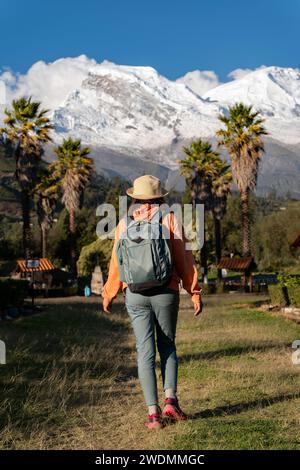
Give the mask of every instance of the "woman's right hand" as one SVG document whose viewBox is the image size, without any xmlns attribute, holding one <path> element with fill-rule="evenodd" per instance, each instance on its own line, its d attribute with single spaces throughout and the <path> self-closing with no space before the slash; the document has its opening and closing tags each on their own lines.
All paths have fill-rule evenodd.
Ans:
<svg viewBox="0 0 300 470">
<path fill-rule="evenodd" d="M 103 298 L 103 311 L 106 313 L 111 313 L 111 309 L 112 301 L 111 301 L 107 298 Z"/>
<path fill-rule="evenodd" d="M 196 317 L 200 315 L 202 311 L 203 307 L 202 300 L 198 301 L 200 302 L 194 302 L 194 316 Z"/>
</svg>

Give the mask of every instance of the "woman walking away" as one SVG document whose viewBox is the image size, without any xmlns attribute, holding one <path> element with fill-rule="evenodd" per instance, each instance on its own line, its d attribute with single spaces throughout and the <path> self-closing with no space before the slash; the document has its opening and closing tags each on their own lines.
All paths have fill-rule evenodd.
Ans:
<svg viewBox="0 0 300 470">
<path fill-rule="evenodd" d="M 149 428 L 162 428 L 164 417 L 174 421 L 188 419 L 181 409 L 176 395 L 177 389 L 178 362 L 175 343 L 176 326 L 179 306 L 179 281 L 191 296 L 195 316 L 200 315 L 202 309 L 201 290 L 198 284 L 198 277 L 192 252 L 186 249 L 186 240 L 181 226 L 173 213 L 164 209 L 164 197 L 168 194 L 162 187 L 159 179 L 150 175 L 145 175 L 136 179 L 132 188 L 128 189 L 127 194 L 133 199 L 135 211 L 131 205 L 127 218 L 121 220 L 116 229 L 116 235 L 110 263 L 108 279 L 103 289 L 103 310 L 109 314 L 112 301 L 121 289 L 125 290 L 126 308 L 130 317 L 135 335 L 138 359 L 138 373 L 145 400 L 148 407 L 148 418 L 145 425 Z M 156 342 L 160 358 L 165 401 L 163 411 L 159 408 L 155 368 Z"/>
</svg>

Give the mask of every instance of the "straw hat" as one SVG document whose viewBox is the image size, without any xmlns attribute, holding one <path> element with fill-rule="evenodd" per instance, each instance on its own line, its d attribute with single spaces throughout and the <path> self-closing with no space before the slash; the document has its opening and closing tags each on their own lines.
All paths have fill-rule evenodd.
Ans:
<svg viewBox="0 0 300 470">
<path fill-rule="evenodd" d="M 131 187 L 126 191 L 129 196 L 133 198 L 142 200 L 153 199 L 163 197 L 169 193 L 165 189 L 161 187 L 161 181 L 157 178 L 151 175 L 144 175 L 134 180 L 132 189 Z"/>
</svg>

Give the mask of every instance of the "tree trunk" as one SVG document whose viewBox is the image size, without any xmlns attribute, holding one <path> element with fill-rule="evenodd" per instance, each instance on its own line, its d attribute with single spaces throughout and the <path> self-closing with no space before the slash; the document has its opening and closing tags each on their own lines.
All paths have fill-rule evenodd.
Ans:
<svg viewBox="0 0 300 470">
<path fill-rule="evenodd" d="M 250 225 L 250 221 L 249 198 L 249 190 L 243 192 L 241 192 L 242 212 L 243 239 L 243 257 L 251 256 L 251 242 Z M 244 287 L 246 293 L 248 291 L 249 273 L 245 272 L 244 280 L 245 284 Z"/>
<path fill-rule="evenodd" d="M 48 231 L 46 228 L 46 227 L 41 226 L 41 253 L 43 258 L 46 258 L 47 256 L 47 249 L 48 235 Z"/>
<path fill-rule="evenodd" d="M 204 218 L 205 218 L 205 214 L 208 209 L 208 203 L 209 193 L 207 190 L 207 186 L 199 174 L 197 173 L 195 177 L 192 182 L 192 187 L 191 194 L 192 202 L 195 209 L 196 204 L 204 204 Z M 205 224 L 205 220 L 204 221 L 204 236 L 203 245 L 200 251 L 200 257 L 201 269 L 202 281 L 204 284 L 208 284 L 208 279 L 207 275 L 208 271 L 207 264 L 206 236 Z"/>
<path fill-rule="evenodd" d="M 250 225 L 250 221 L 249 198 L 249 190 L 248 190 L 241 192 L 242 214 L 243 239 L 243 255 L 244 257 L 251 256 L 251 242 Z"/>
<path fill-rule="evenodd" d="M 216 260 L 216 264 L 219 264 L 221 257 L 221 222 L 219 218 L 215 217 L 214 218 L 215 238 L 215 244 Z M 222 270 L 218 269 L 217 273 L 218 281 L 222 281 Z"/>
<path fill-rule="evenodd" d="M 22 216 L 23 224 L 22 233 L 23 255 L 25 259 L 29 259 L 32 254 L 31 239 L 30 216 L 30 197 L 28 191 L 23 190 L 21 193 Z"/>
<path fill-rule="evenodd" d="M 69 220 L 70 240 L 70 261 L 71 273 L 72 273 L 75 278 L 77 274 L 76 263 L 76 259 L 75 238 L 75 234 L 76 230 L 75 221 L 75 211 L 71 210 L 69 214 Z"/>
<path fill-rule="evenodd" d="M 208 278 L 207 273 L 208 275 L 207 258 L 206 239 L 206 231 L 204 226 L 204 236 L 203 245 L 201 249 L 200 256 L 201 267 L 202 281 L 205 284 L 209 283 L 208 282 Z M 204 212 L 204 219 L 205 217 L 205 210 Z M 205 225 L 205 220 L 204 223 Z"/>
<path fill-rule="evenodd" d="M 207 255 L 205 239 L 205 234 L 204 237 L 204 244 L 201 250 L 201 265 L 202 281 L 205 285 L 206 284 L 208 283 L 208 279 L 207 275 L 208 271 L 207 264 Z"/>
</svg>

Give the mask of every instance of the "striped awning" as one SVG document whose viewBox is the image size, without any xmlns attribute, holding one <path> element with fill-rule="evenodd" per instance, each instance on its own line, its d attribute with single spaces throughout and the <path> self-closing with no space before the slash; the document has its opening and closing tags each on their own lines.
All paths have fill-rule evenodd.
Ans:
<svg viewBox="0 0 300 470">
<path fill-rule="evenodd" d="M 255 266 L 254 265 L 254 258 L 252 257 L 237 258 L 231 257 L 222 257 L 217 267 L 219 269 L 226 269 L 236 271 L 244 271 L 250 269 Z"/>
<path fill-rule="evenodd" d="M 22 259 L 21 260 L 17 260 L 17 270 L 24 273 L 29 272 L 27 273 L 34 272 L 49 271 L 55 269 L 54 266 L 51 261 L 47 258 L 40 258 L 36 259 L 39 261 L 39 266 L 36 268 L 28 268 L 26 265 L 26 260 Z"/>
</svg>

